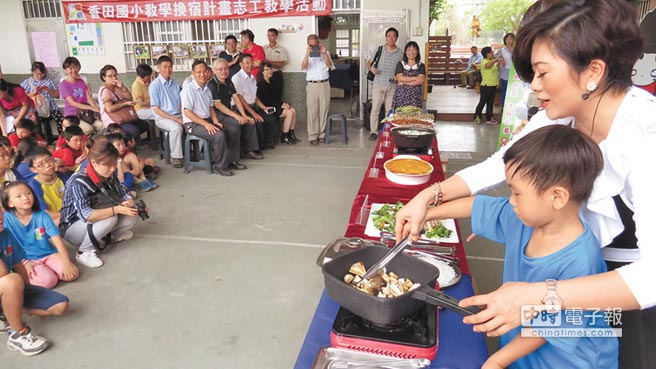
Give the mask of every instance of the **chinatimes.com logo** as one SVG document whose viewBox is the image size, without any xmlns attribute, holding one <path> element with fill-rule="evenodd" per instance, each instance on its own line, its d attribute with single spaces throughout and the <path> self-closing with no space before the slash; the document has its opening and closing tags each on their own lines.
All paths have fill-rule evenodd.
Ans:
<svg viewBox="0 0 656 369">
<path fill-rule="evenodd" d="M 599 309 L 593 310 L 585 310 L 581 308 L 567 308 L 563 309 L 559 306 L 553 305 L 522 305 L 521 310 L 521 329 L 520 333 L 522 337 L 589 338 L 597 338 L 622 337 L 621 308 L 609 308 L 603 311 Z"/>
</svg>

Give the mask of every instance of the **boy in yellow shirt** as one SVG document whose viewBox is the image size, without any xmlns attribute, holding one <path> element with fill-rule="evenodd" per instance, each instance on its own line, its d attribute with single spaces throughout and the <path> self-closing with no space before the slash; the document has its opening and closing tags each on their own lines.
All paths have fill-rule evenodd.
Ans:
<svg viewBox="0 0 656 369">
<path fill-rule="evenodd" d="M 56 225 L 59 225 L 60 211 L 62 206 L 64 193 L 64 183 L 57 175 L 55 168 L 55 162 L 50 152 L 45 149 L 37 147 L 27 156 L 26 161 L 30 167 L 30 170 L 37 175 L 28 182 L 32 190 L 35 197 L 39 202 L 40 208 L 48 213 L 51 217 Z"/>
</svg>

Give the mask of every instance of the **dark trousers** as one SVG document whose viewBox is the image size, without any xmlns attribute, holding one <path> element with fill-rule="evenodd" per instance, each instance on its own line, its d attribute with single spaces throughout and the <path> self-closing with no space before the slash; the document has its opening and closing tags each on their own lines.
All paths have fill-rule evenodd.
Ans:
<svg viewBox="0 0 656 369">
<path fill-rule="evenodd" d="M 236 146 L 234 143 L 230 144 L 226 136 L 228 130 L 222 129 L 210 135 L 208 131 L 204 126 L 191 122 L 193 123 L 185 123 L 185 130 L 189 133 L 209 141 L 211 149 L 211 160 L 212 164 L 217 166 L 222 169 L 226 169 L 232 161 L 236 160 L 231 153 L 231 149 L 238 156 L 238 144 L 239 140 L 236 141 Z M 213 123 L 206 119 L 211 124 Z"/>
<path fill-rule="evenodd" d="M 493 108 L 497 86 L 486 86 L 480 85 L 480 99 L 475 111 L 475 116 L 474 118 L 478 117 L 482 119 L 482 111 L 484 106 L 486 106 L 486 116 L 487 120 L 493 119 Z"/>
<path fill-rule="evenodd" d="M 233 137 L 236 137 L 237 141 L 241 146 L 237 150 L 238 153 L 242 151 L 246 152 L 259 150 L 256 127 L 254 124 L 241 124 L 233 117 L 225 115 L 219 112 L 217 113 L 219 121 L 224 125 L 226 130 L 231 132 Z"/>
<path fill-rule="evenodd" d="M 259 114 L 265 120 L 262 122 L 257 122 L 256 125 L 258 143 L 260 149 L 268 149 L 274 147 L 275 139 L 279 133 L 280 128 L 279 127 L 278 115 L 276 113 L 272 114 L 267 114 L 257 106 L 252 107 L 258 115 Z"/>
<path fill-rule="evenodd" d="M 273 74 L 271 78 L 271 82 L 274 86 L 278 86 L 279 90 L 279 91 L 283 91 L 284 86 L 283 73 L 282 71 L 274 71 Z M 282 98 L 282 96 L 279 97 Z"/>
<path fill-rule="evenodd" d="M 136 120 L 122 123 L 121 126 L 125 132 L 129 134 L 135 138 L 136 142 L 140 141 L 139 136 L 144 132 L 148 132 L 149 127 L 148 122 L 140 119 Z"/>
<path fill-rule="evenodd" d="M 656 307 L 652 307 L 644 310 L 626 311 L 621 311 L 621 324 L 613 326 L 622 329 L 622 337 L 619 338 L 619 369 L 641 369 L 654 368 L 656 361 L 656 350 L 653 349 L 656 345 Z M 610 271 L 627 264 L 607 261 L 606 263 L 609 271 Z"/>
</svg>

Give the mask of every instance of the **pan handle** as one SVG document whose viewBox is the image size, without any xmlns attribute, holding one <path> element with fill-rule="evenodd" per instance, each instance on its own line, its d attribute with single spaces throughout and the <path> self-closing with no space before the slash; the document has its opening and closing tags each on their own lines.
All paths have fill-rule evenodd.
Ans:
<svg viewBox="0 0 656 369">
<path fill-rule="evenodd" d="M 479 309 L 475 307 L 469 307 L 465 308 L 458 306 L 459 300 L 444 293 L 436 290 L 428 286 L 423 286 L 413 291 L 412 298 L 423 301 L 432 305 L 436 305 L 443 308 L 457 313 L 463 316 L 473 315 L 479 312 Z"/>
</svg>

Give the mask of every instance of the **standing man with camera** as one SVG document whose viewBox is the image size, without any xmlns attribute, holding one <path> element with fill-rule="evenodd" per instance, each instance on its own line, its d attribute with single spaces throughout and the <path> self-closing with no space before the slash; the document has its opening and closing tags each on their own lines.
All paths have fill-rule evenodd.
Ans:
<svg viewBox="0 0 656 369">
<path fill-rule="evenodd" d="M 370 114 L 370 126 L 371 132 L 369 140 L 374 141 L 378 139 L 377 128 L 378 130 L 378 117 L 381 106 L 385 103 L 385 111 L 386 113 L 391 109 L 393 97 L 397 86 L 394 80 L 394 76 L 397 64 L 403 59 L 403 52 L 396 44 L 399 35 L 397 29 L 390 27 L 385 31 L 385 44 L 374 50 L 367 63 L 368 70 L 376 76 L 373 81 L 372 98 L 372 108 Z M 378 60 L 374 66 L 374 59 Z M 375 54 L 379 54 L 378 59 Z"/>
<path fill-rule="evenodd" d="M 306 78 L 307 84 L 306 89 L 307 111 L 307 120 L 308 138 L 312 146 L 324 142 L 326 124 L 330 102 L 329 69 L 335 69 L 329 54 L 324 45 L 320 44 L 317 35 L 312 34 L 307 37 L 307 45 L 306 53 L 301 64 L 301 69 L 306 71 Z"/>
</svg>

